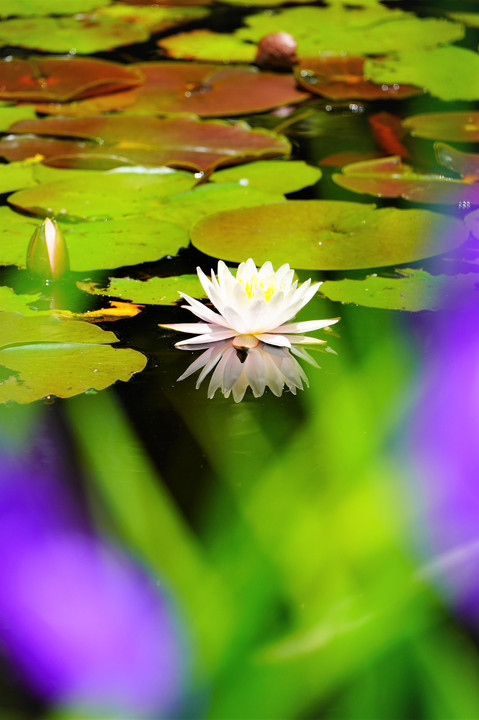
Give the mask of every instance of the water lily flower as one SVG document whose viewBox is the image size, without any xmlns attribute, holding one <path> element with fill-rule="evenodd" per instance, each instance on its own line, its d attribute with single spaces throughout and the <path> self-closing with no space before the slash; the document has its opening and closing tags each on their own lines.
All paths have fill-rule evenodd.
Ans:
<svg viewBox="0 0 479 720">
<path fill-rule="evenodd" d="M 307 377 L 303 369 L 292 353 L 294 353 L 307 362 L 317 367 L 317 363 L 304 348 L 289 349 L 266 344 L 261 342 L 255 347 L 242 350 L 238 350 L 229 339 L 202 346 L 204 351 L 177 380 L 183 380 L 201 369 L 196 385 L 197 390 L 209 373 L 213 371 L 208 390 L 208 398 L 213 398 L 218 388 L 227 399 L 232 394 L 235 402 L 242 401 L 249 386 L 255 398 L 262 396 L 267 386 L 279 398 L 286 386 L 294 395 L 298 389 L 303 389 L 303 384 L 310 386 Z"/>
<path fill-rule="evenodd" d="M 217 312 L 184 293 L 179 293 L 189 304 L 183 306 L 205 322 L 161 325 L 172 330 L 193 334 L 197 336 L 180 342 L 175 346 L 188 348 L 231 339 L 233 348 L 255 348 L 261 343 L 273 346 L 290 348 L 294 345 L 309 344 L 325 344 L 324 340 L 304 335 L 303 333 L 325 328 L 337 322 L 339 318 L 316 320 L 300 322 L 289 322 L 315 295 L 321 283 L 313 283 L 309 280 L 298 286 L 298 281 L 293 281 L 294 272 L 287 263 L 274 272 L 271 262 L 265 262 L 259 270 L 251 258 L 239 265 L 235 278 L 223 261 L 219 261 L 217 275 L 212 271 L 210 280 L 198 266 L 197 273 L 203 288 Z"/>
</svg>

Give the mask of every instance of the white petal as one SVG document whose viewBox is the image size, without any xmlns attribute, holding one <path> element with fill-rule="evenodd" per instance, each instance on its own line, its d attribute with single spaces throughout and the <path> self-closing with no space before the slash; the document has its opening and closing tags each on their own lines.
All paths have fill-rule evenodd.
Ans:
<svg viewBox="0 0 479 720">
<path fill-rule="evenodd" d="M 181 323 L 179 324 L 159 324 L 160 327 L 180 332 L 195 334 L 209 333 L 213 325 L 204 323 Z"/>
<path fill-rule="evenodd" d="M 255 333 L 255 336 L 261 341 L 267 344 L 275 345 L 281 347 L 291 347 L 291 343 L 289 339 L 285 336 L 277 334 L 259 333 Z"/>
<path fill-rule="evenodd" d="M 182 307 L 189 310 L 206 322 L 212 323 L 216 325 L 221 325 L 226 326 L 227 324 L 223 316 L 213 311 L 197 300 L 181 292 L 182 297 L 191 304 L 182 306 Z"/>
<path fill-rule="evenodd" d="M 207 333 L 201 334 L 191 338 L 186 339 L 175 344 L 175 347 L 181 347 L 187 345 L 195 346 L 196 344 L 213 343 L 231 338 L 235 336 L 235 331 L 219 328 Z"/>
<path fill-rule="evenodd" d="M 305 321 L 295 323 L 283 324 L 274 330 L 270 330 L 270 332 L 275 332 L 286 333 L 286 334 L 299 332 L 301 333 L 313 331 L 331 326 L 340 320 L 340 318 L 332 318 L 334 319 L 329 319 Z"/>
</svg>

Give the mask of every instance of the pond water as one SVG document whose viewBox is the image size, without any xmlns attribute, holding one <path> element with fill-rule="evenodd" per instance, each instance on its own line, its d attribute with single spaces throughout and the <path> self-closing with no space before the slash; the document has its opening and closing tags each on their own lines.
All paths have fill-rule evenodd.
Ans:
<svg viewBox="0 0 479 720">
<path fill-rule="evenodd" d="M 216 4 L 194 2 L 66 3 L 64 16 L 48 0 L 9 1 L 1 12 L 0 138 L 0 277 L 0 579 L 0 717 L 63 720 L 142 718 L 419 720 L 479 717 L 478 454 L 478 175 L 477 3 L 399 2 Z M 256 335 L 290 321 L 297 311 L 263 329 L 236 329 L 229 367 L 250 373 L 243 399 L 224 397 L 227 380 L 208 398 L 211 373 L 195 388 L 199 373 L 177 380 L 206 348 L 178 350 L 174 344 L 189 337 L 164 326 L 198 321 L 176 301 L 180 290 L 213 308 L 195 277 L 198 266 L 209 276 L 225 260 L 232 271 L 251 256 L 258 267 L 270 259 L 275 269 L 288 262 L 299 281 L 323 284 L 298 314 L 299 322 L 331 318 L 331 327 L 303 331 L 327 342 L 306 349 L 320 368 Z M 285 31 L 298 40 L 294 61 L 271 57 L 253 72 L 258 40 Z M 48 278 L 58 267 L 65 240 L 71 266 L 55 282 Z M 268 313 L 278 292 L 270 272 L 265 288 Z M 38 228 L 47 216 L 56 218 L 58 229 Z M 35 231 L 38 249 L 26 251 Z M 299 379 L 295 357 L 308 378 Z"/>
</svg>

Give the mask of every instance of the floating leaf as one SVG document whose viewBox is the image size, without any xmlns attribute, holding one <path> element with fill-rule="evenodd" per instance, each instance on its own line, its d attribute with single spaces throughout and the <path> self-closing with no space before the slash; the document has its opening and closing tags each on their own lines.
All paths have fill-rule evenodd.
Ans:
<svg viewBox="0 0 479 720">
<path fill-rule="evenodd" d="M 23 315 L 32 315 L 39 314 L 39 311 L 35 307 L 31 307 L 31 304 L 36 302 L 41 298 L 41 294 L 39 293 L 33 295 L 23 294 L 16 294 L 10 287 L 0 286 L 0 313 L 9 312 L 21 313 Z"/>
<path fill-rule="evenodd" d="M 12 124 L 24 119 L 34 119 L 36 116 L 34 108 L 31 106 L 11 106 L 8 105 L 0 107 L 0 132 L 6 131 Z"/>
<path fill-rule="evenodd" d="M 422 90 L 411 85 L 397 84 L 376 84 L 365 78 L 363 72 L 365 60 L 359 57 L 323 57 L 319 58 L 302 59 L 295 71 L 295 76 L 300 85 L 310 92 L 335 100 L 350 99 L 399 99 L 421 94 Z"/>
<path fill-rule="evenodd" d="M 108 116 L 81 118 L 49 118 L 42 120 L 19 122 L 10 128 L 11 132 L 63 137 L 86 138 L 90 140 L 63 140 L 52 138 L 12 136 L 0 141 L 0 155 L 10 160 L 18 160 L 38 154 L 46 155 L 49 163 L 58 166 L 99 168 L 116 167 L 123 164 L 160 166 L 171 165 L 183 167 L 193 170 L 210 171 L 217 167 L 257 158 L 290 154 L 290 145 L 286 138 L 263 129 L 251 130 L 247 125 L 238 122 L 234 125 L 220 121 L 203 121 L 192 118 L 171 118 Z"/>
<path fill-rule="evenodd" d="M 447 16 L 454 20 L 462 23 L 470 27 L 479 28 L 479 13 L 455 12 L 447 12 Z"/>
<path fill-rule="evenodd" d="M 441 175 L 417 173 L 409 166 L 402 163 L 400 157 L 396 156 L 350 164 L 342 168 L 342 174 L 333 174 L 333 179 L 336 184 L 353 192 L 369 194 L 378 197 L 399 197 L 419 203 L 448 204 L 479 204 L 479 183 L 474 184 L 458 179 L 447 178 Z"/>
<path fill-rule="evenodd" d="M 156 208 L 164 198 L 189 189 L 195 182 L 195 178 L 189 173 L 174 171 L 164 168 L 162 172 L 147 174 L 132 172 L 91 172 L 82 177 L 74 177 L 38 185 L 29 189 L 17 192 L 9 197 L 9 202 L 13 205 L 42 216 L 51 215 L 58 217 L 69 216 L 76 218 L 105 219 L 126 215 L 141 214 Z"/>
<path fill-rule="evenodd" d="M 16 265 L 23 268 L 25 267 L 27 250 L 30 239 L 39 222 L 37 218 L 28 217 L 12 211 L 9 207 L 0 207 L 0 265 Z"/>
<path fill-rule="evenodd" d="M 467 49 L 453 46 L 446 47 L 425 49 L 412 49 L 405 52 L 399 52 L 390 57 L 379 59 L 370 59 L 366 61 L 364 71 L 366 76 L 374 82 L 391 84 L 396 83 L 411 83 L 426 90 L 432 95 L 446 101 L 459 100 L 479 100 L 479 54 Z"/>
<path fill-rule="evenodd" d="M 369 268 L 407 263 L 455 249 L 467 239 L 467 233 L 463 223 L 457 219 L 425 210 L 386 208 L 378 209 L 373 205 L 333 201 L 296 201 L 218 213 L 200 220 L 192 229 L 191 240 L 198 249 L 214 257 L 240 262 L 246 257 L 253 257 L 258 265 L 270 260 L 275 266 L 286 262 L 297 268 L 329 270 Z"/>
<path fill-rule="evenodd" d="M 86 13 L 108 4 L 112 0 L 62 0 L 60 7 L 57 0 L 3 0 L 0 9 L 0 17 L 19 16 L 29 16 L 58 15 L 56 14 L 66 15 L 78 13 Z"/>
<path fill-rule="evenodd" d="M 437 162 L 466 177 L 471 178 L 479 179 L 479 154 L 475 153 L 468 153 L 462 152 L 444 143 L 437 142 L 434 146 Z"/>
<path fill-rule="evenodd" d="M 143 82 L 143 77 L 137 69 L 109 61 L 81 58 L 53 58 L 31 57 L 27 60 L 17 59 L 0 61 L 0 98 L 29 101 L 64 101 L 97 94 L 101 92 L 107 93 L 116 90 L 137 86 Z"/>
<path fill-rule="evenodd" d="M 209 13 L 209 9 L 202 7 L 161 7 L 155 4 L 149 5 L 132 6 L 131 4 L 116 2 L 100 9 L 96 14 L 140 26 L 146 28 L 151 34 L 161 32 L 182 25 L 205 18 Z"/>
<path fill-rule="evenodd" d="M 402 123 L 404 128 L 409 131 L 411 135 L 427 139 L 470 143 L 479 142 L 479 112 L 467 112 L 449 112 L 418 114 L 407 118 Z"/>
<path fill-rule="evenodd" d="M 20 19 L 13 19 L 0 22 L 0 43 L 4 45 L 11 45 L 13 40 L 16 46 L 55 53 L 68 53 L 89 54 L 113 49 L 125 45 L 147 41 L 150 33 L 140 26 L 95 15 L 80 14 L 73 17 L 44 17 Z"/>
<path fill-rule="evenodd" d="M 280 161 L 271 160 L 267 161 L 259 161 L 239 166 L 235 166 L 222 170 L 216 171 L 209 180 L 216 183 L 224 183 L 235 182 L 244 187 L 256 187 L 266 192 L 281 193 L 292 193 L 314 184 L 321 178 L 321 170 L 301 161 Z"/>
<path fill-rule="evenodd" d="M 16 313 L 0 313 L 0 365 L 2 369 L 2 381 L 0 385 L 0 402 L 13 401 L 20 403 L 28 403 L 49 396 L 70 397 L 91 389 L 102 390 L 118 380 L 128 381 L 133 374 L 142 370 L 147 362 L 145 356 L 133 349 L 115 349 L 109 344 L 118 341 L 115 335 L 87 322 L 72 320 L 62 320 L 52 317 L 25 317 Z"/>
<path fill-rule="evenodd" d="M 105 95 L 101 95 L 67 103 L 57 103 L 53 102 L 43 103 L 35 103 L 35 109 L 37 113 L 51 115 L 56 115 L 80 117 L 91 115 L 96 115 L 113 111 L 119 111 L 124 110 L 134 105 L 136 97 L 133 90 L 128 90 L 119 92 L 113 92 Z"/>
<path fill-rule="evenodd" d="M 87 311 L 82 313 L 77 313 L 64 310 L 52 310 L 51 314 L 57 317 L 68 319 L 79 319 L 94 323 L 116 321 L 122 319 L 133 317 L 141 312 L 141 308 L 134 304 L 118 301 L 110 301 L 110 307 Z"/>
<path fill-rule="evenodd" d="M 77 283 L 78 287 L 88 293 L 126 299 L 138 304 L 171 305 L 181 300 L 179 290 L 195 298 L 204 298 L 206 295 L 196 275 L 183 275 L 179 276 L 161 278 L 155 277 L 142 281 L 130 278 L 109 278 L 108 288 L 100 288 L 94 283 Z"/>
<path fill-rule="evenodd" d="M 168 56 L 176 59 L 195 60 L 210 62 L 247 63 L 254 61 L 256 53 L 256 45 L 241 40 L 232 34 L 218 33 L 204 29 L 199 29 L 189 32 L 181 33 L 164 38 L 158 41 L 158 45 Z"/>
<path fill-rule="evenodd" d="M 149 114 L 190 113 L 204 117 L 247 114 L 271 109 L 283 105 L 297 103 L 309 98 L 309 94 L 297 89 L 294 79 L 288 74 L 280 74 L 261 71 L 254 67 L 245 66 L 235 67 L 213 64 L 166 62 L 158 63 L 140 63 L 134 66 L 145 76 L 145 85 L 134 91 L 136 101 L 128 113 Z"/>
<path fill-rule="evenodd" d="M 35 159 L 22 162 L 6 164 L 0 165 L 0 193 L 5 193 L 24 188 L 36 186 L 36 182 L 34 178 L 33 169 L 36 163 L 40 163 L 40 159 Z"/>
<path fill-rule="evenodd" d="M 328 53 L 339 56 L 347 54 L 356 56 L 389 53 L 399 50 L 412 50 L 416 48 L 431 48 L 441 43 L 453 42 L 462 38 L 464 34 L 463 25 L 442 19 L 430 18 L 420 18 L 400 10 L 389 10 L 378 4 L 362 8 L 345 8 L 339 5 L 324 8 L 320 7 L 292 8 L 275 13 L 265 12 L 250 16 L 244 19 L 248 27 L 237 30 L 234 35 L 242 40 L 257 42 L 267 34 L 284 31 L 294 36 L 298 43 L 298 56 L 310 58 L 322 53 Z M 417 84 L 411 80 L 403 80 Z"/>
<path fill-rule="evenodd" d="M 172 222 L 188 231 L 201 217 L 224 210 L 255 206 L 269 203 L 286 201 L 281 193 L 268 192 L 254 187 L 244 187 L 236 183 L 203 184 L 193 190 L 170 198 L 157 207 L 152 214 L 155 218 Z"/>
<path fill-rule="evenodd" d="M 457 294 L 466 292 L 477 295 L 479 287 L 479 275 L 472 273 L 464 275 L 450 276 L 433 276 L 422 270 L 414 270 L 404 269 L 399 272 L 404 277 L 396 278 L 389 278 L 373 275 L 361 280 L 346 279 L 338 281 L 325 281 L 320 288 L 320 293 L 331 300 L 375 308 L 416 312 L 426 310 L 437 310 L 446 306 L 448 298 L 455 298 Z"/>
</svg>

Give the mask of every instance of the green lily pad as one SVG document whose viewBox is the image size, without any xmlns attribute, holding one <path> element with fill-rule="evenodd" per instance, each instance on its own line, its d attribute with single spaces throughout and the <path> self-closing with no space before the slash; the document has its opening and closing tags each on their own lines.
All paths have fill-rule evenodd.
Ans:
<svg viewBox="0 0 479 720">
<path fill-rule="evenodd" d="M 234 182 L 244 187 L 256 187 L 264 191 L 283 194 L 295 192 L 316 183 L 321 177 L 321 170 L 302 161 L 292 161 L 271 160 L 267 161 L 260 161 L 217 171 L 210 177 L 211 182 L 224 183 Z"/>
<path fill-rule="evenodd" d="M 255 159 L 290 154 L 290 143 L 282 136 L 263 129 L 252 130 L 244 123 L 239 122 L 232 124 L 221 121 L 204 121 L 189 117 L 162 118 L 152 117 L 134 117 L 117 115 L 76 118 L 57 117 L 17 123 L 9 129 L 11 133 L 18 133 L 0 141 L 0 155 L 11 161 L 42 154 L 47 158 L 47 162 L 56 166 L 105 169 L 122 165 L 179 166 L 196 171 L 211 171 L 217 167 Z M 79 138 L 71 140 L 56 139 L 64 137 Z M 34 132 L 38 137 L 23 136 Z"/>
<path fill-rule="evenodd" d="M 13 16 L 22 17 L 26 17 L 50 15 L 69 15 L 77 13 L 86 13 L 108 4 L 112 0 L 63 0 L 60 6 L 57 0 L 3 0 L 0 9 L 0 17 L 8 17 Z"/>
<path fill-rule="evenodd" d="M 325 281 L 320 288 L 320 293 L 331 300 L 382 309 L 416 312 L 426 310 L 438 310 L 446 306 L 448 298 L 457 297 L 458 293 L 468 292 L 472 296 L 478 293 L 479 283 L 479 275 L 474 273 L 454 276 L 433 276 L 422 270 L 414 270 L 404 269 L 399 272 L 404 277 L 396 278 L 388 278 L 372 275 L 362 280 L 356 280 L 346 279 L 338 281 Z"/>
<path fill-rule="evenodd" d="M 9 202 L 15 206 L 41 216 L 52 215 L 58 218 L 67 217 L 78 219 L 105 219 L 128 215 L 140 214 L 155 209 L 164 198 L 189 189 L 196 183 L 194 176 L 185 172 L 172 171 L 165 168 L 163 172 L 145 174 L 133 172 L 119 172 L 93 173 L 42 184 L 15 193 L 9 197 Z"/>
<path fill-rule="evenodd" d="M 25 317 L 17 313 L 0 313 L 0 365 L 2 369 L 2 380 L 0 384 L 0 402 L 14 401 L 18 403 L 28 403 L 49 396 L 70 397 L 91 389 L 102 390 L 118 380 L 128 381 L 133 374 L 142 370 L 147 362 L 145 356 L 133 349 L 116 349 L 110 346 L 118 340 L 115 335 L 87 322 L 46 317 Z"/>
<path fill-rule="evenodd" d="M 181 300 L 179 290 L 195 298 L 205 298 L 206 294 L 196 274 L 161 278 L 155 277 L 142 281 L 130 278 L 109 278 L 109 285 L 104 288 L 99 287 L 94 283 L 77 283 L 78 287 L 84 291 L 92 294 L 124 299 L 137 304 L 171 305 Z"/>
<path fill-rule="evenodd" d="M 438 48 L 422 49 L 411 49 L 406 52 L 399 52 L 390 57 L 381 59 L 371 59 L 366 61 L 364 71 L 366 76 L 375 83 L 410 83 L 423 88 L 432 95 L 446 101 L 461 100 L 479 100 L 479 54 L 467 49 L 453 46 L 447 46 Z"/>
<path fill-rule="evenodd" d="M 200 29 L 177 34 L 158 40 L 158 45 L 170 58 L 189 60 L 196 60 L 210 62 L 249 63 L 254 61 L 256 54 L 256 45 L 239 39 L 234 34 L 218 33 L 204 29 Z"/>
<path fill-rule="evenodd" d="M 355 56 L 380 54 L 403 50 L 411 51 L 417 48 L 431 48 L 437 45 L 460 40 L 464 34 L 464 27 L 460 24 L 443 19 L 429 18 L 420 18 L 411 13 L 404 12 L 400 10 L 390 10 L 379 4 L 362 8 L 346 8 L 339 5 L 324 8 L 320 7 L 291 8 L 274 13 L 265 12 L 247 17 L 244 21 L 249 27 L 238 29 L 234 34 L 239 39 L 257 42 L 267 34 L 279 32 L 287 32 L 294 36 L 298 44 L 297 55 L 310 58 L 322 53 L 330 53 L 338 56 L 347 54 Z"/>
<path fill-rule="evenodd" d="M 189 246 L 188 233 L 183 229 L 169 222 L 160 221 L 156 218 L 143 215 L 115 220 L 81 223 L 69 226 L 61 226 L 69 252 L 71 271 L 79 271 L 114 268 L 159 260 L 167 255 L 176 255 L 180 248 Z"/>
<path fill-rule="evenodd" d="M 396 156 L 349 164 L 342 168 L 342 173 L 333 174 L 333 181 L 340 186 L 356 193 L 362 193 L 380 197 L 401 197 L 408 200 L 420 203 L 439 204 L 467 204 L 472 205 L 479 204 L 479 183 L 472 183 L 457 179 L 448 178 L 441 175 L 418 173 L 413 170 L 409 165 L 403 164 L 400 157 Z"/>
<path fill-rule="evenodd" d="M 35 164 L 39 163 L 39 160 L 28 160 L 26 161 L 0 165 L 0 193 L 5 193 L 24 188 L 36 186 L 36 182 L 33 173 Z"/>
<path fill-rule="evenodd" d="M 296 201 L 217 213 L 200 220 L 192 229 L 191 240 L 198 249 L 214 257 L 237 262 L 251 256 L 258 265 L 270 260 L 275 266 L 288 262 L 295 268 L 325 270 L 358 269 L 403 264 L 450 251 L 462 244 L 468 238 L 463 222 L 454 218 L 425 210 L 386 208 L 378 209 L 373 205 L 333 201 L 306 201 Z"/>
<path fill-rule="evenodd" d="M 118 2 L 116 2 L 100 9 L 96 14 L 113 19 L 133 24 L 147 29 L 151 34 L 165 31 L 169 29 L 202 19 L 208 16 L 210 11 L 207 8 L 190 6 L 182 7 L 163 7 L 156 5 L 134 5 Z"/>
<path fill-rule="evenodd" d="M 5 45 L 10 45 L 14 42 L 16 46 L 53 53 L 63 53 L 90 54 L 113 49 L 120 46 L 143 42 L 149 38 L 149 32 L 142 27 L 97 15 L 80 14 L 72 17 L 47 17 L 17 18 L 0 22 L 0 44 Z"/>
<path fill-rule="evenodd" d="M 23 315 L 38 315 L 39 311 L 33 307 L 30 306 L 41 298 L 41 293 L 27 295 L 29 294 L 21 294 L 17 295 L 12 288 L 4 286 L 0 286 L 0 313 L 9 312 L 21 313 Z"/>
<path fill-rule="evenodd" d="M 22 215 L 13 211 L 7 207 L 0 207 L 0 265 L 14 265 L 24 268 L 26 263 L 26 257 L 28 245 L 31 237 L 35 229 L 39 223 L 38 219 Z"/>
<path fill-rule="evenodd" d="M 6 131 L 12 124 L 22 120 L 27 120 L 36 118 L 35 110 L 33 106 L 11 106 L 7 105 L 7 106 L 0 107 L 0 132 Z"/>
<path fill-rule="evenodd" d="M 448 17 L 454 20 L 462 23 L 470 27 L 479 28 L 479 13 L 457 12 L 447 12 Z"/>
<path fill-rule="evenodd" d="M 411 135 L 427 139 L 454 142 L 474 143 L 479 141 L 479 112 L 465 111 L 467 112 L 444 112 L 420 114 L 408 117 L 402 123 L 403 126 Z"/>
<path fill-rule="evenodd" d="M 99 59 L 70 57 L 60 58 L 31 57 L 27 59 L 14 59 L 0 61 L 0 98 L 27 101 L 63 101 L 95 95 L 100 92 L 108 93 L 127 88 L 135 87 L 143 82 L 142 74 L 134 67 Z M 12 118 L 11 123 L 21 119 L 20 112 L 18 118 Z M 27 108 L 34 118 L 33 108 Z M 18 106 L 17 111 L 23 109 Z"/>
<path fill-rule="evenodd" d="M 155 218 L 172 222 L 188 231 L 202 217 L 224 210 L 249 207 L 276 202 L 286 201 L 281 193 L 268 192 L 255 187 L 244 187 L 235 183 L 222 183 L 220 184 L 207 184 L 199 186 L 191 191 L 179 194 L 164 201 L 152 214 Z"/>
</svg>

